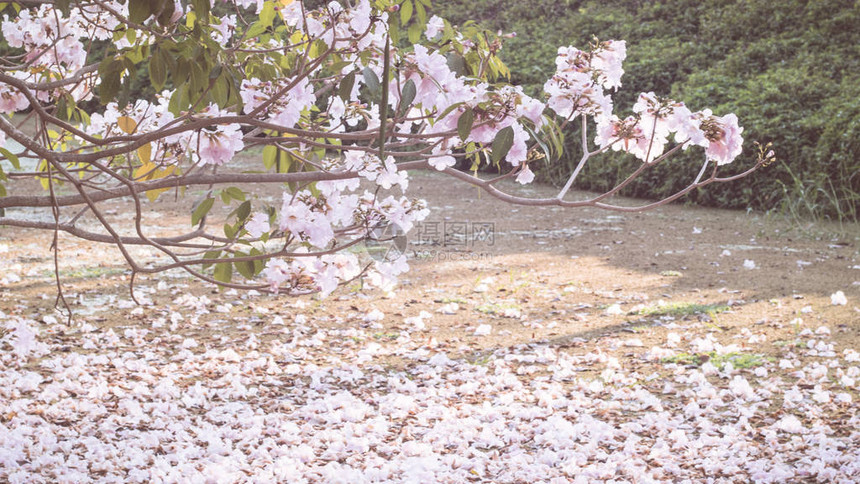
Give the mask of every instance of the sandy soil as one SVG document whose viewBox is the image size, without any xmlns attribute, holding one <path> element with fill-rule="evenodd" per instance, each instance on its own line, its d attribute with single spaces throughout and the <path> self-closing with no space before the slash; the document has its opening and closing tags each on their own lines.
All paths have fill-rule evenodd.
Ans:
<svg viewBox="0 0 860 484">
<path fill-rule="evenodd" d="M 442 174 L 427 172 L 414 175 L 415 194 L 429 201 L 433 215 L 409 236 L 412 267 L 394 296 L 374 292 L 358 296 L 345 287 L 326 300 L 302 298 L 315 314 L 356 315 L 375 308 L 401 318 L 388 318 L 378 334 L 392 338 L 408 328 L 402 320 L 423 310 L 436 314 L 428 336 L 463 353 L 484 352 L 503 346 L 549 340 L 565 345 L 576 341 L 633 334 L 646 346 L 664 340 L 666 322 L 676 318 L 713 320 L 711 331 L 723 332 L 744 327 L 769 334 L 768 339 L 789 341 L 800 317 L 806 327 L 828 326 L 851 348 L 860 340 L 860 281 L 857 234 L 834 226 L 808 226 L 801 230 L 762 215 L 674 205 L 643 213 L 623 213 L 600 210 L 510 206 L 468 187 L 457 187 L 457 198 L 451 196 L 454 183 Z M 58 262 L 65 296 L 78 322 L 94 321 L 102 325 L 125 325 L 134 306 L 128 298 L 128 272 L 115 248 L 61 236 Z M 4 271 L 0 277 L 0 312 L 39 319 L 52 312 L 56 293 L 49 233 L 5 228 L 0 233 Z M 263 310 L 289 316 L 293 298 L 264 296 L 252 298 L 207 287 L 177 271 L 137 280 L 137 292 L 153 303 L 152 310 L 164 313 L 176 295 L 155 290 L 160 280 L 180 281 L 194 294 L 209 294 L 214 303 L 231 303 L 235 315 Z M 164 195 L 144 220 L 152 234 L 167 234 L 188 223 L 183 201 Z M 529 196 L 552 196 L 551 186 L 518 187 L 512 184 L 504 187 Z M 117 202 L 106 209 L 112 220 L 120 220 L 128 207 Z M 848 297 L 848 306 L 831 306 L 830 295 L 841 289 Z M 472 336 L 477 325 L 491 324 L 492 334 L 482 337 Z M 667 315 L 658 309 L 665 304 L 691 308 Z M 143 260 L 162 261 L 150 250 L 134 249 Z M 257 194 L 260 201 L 276 201 L 275 192 Z M 708 315 L 708 309 L 729 305 L 730 310 Z M 694 311 L 693 304 L 705 305 L 704 313 Z M 759 350 L 767 354 L 773 347 L 769 345 Z M 755 268 L 744 267 L 751 260 Z"/>
</svg>

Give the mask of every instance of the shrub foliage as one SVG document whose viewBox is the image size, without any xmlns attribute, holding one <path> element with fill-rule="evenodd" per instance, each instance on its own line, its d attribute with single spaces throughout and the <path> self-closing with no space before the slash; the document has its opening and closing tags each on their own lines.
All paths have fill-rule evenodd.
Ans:
<svg viewBox="0 0 860 484">
<path fill-rule="evenodd" d="M 622 90 L 615 98 L 619 109 L 631 105 L 638 93 L 646 90 L 684 100 L 692 110 L 709 105 L 716 112 L 735 112 L 743 122 L 747 140 L 772 141 L 779 161 L 769 170 L 729 185 L 713 186 L 690 194 L 687 200 L 706 205 L 729 208 L 780 209 L 801 206 L 808 215 L 857 220 L 860 203 L 860 27 L 860 2 L 853 0 L 666 0 L 662 1 L 590 0 L 511 2 L 500 0 L 457 0 L 439 3 L 440 14 L 459 24 L 475 18 L 487 27 L 519 34 L 507 41 L 502 55 L 514 74 L 512 82 L 526 86 L 536 96 L 553 65 L 557 45 L 584 45 L 597 35 L 628 39 L 628 54 Z M 626 187 L 625 195 L 659 198 L 680 188 L 696 173 L 698 154 L 689 154 L 655 168 Z M 613 186 L 640 164 L 636 159 L 613 156 L 588 166 L 577 182 L 596 191 Z M 564 162 L 540 173 L 546 181 L 560 182 L 578 158 L 575 135 L 570 134 Z M 750 144 L 744 154 L 748 161 L 756 156 Z"/>
</svg>

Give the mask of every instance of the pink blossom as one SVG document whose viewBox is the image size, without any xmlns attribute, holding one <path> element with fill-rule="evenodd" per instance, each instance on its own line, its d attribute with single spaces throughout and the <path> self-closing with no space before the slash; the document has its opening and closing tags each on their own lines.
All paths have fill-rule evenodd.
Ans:
<svg viewBox="0 0 860 484">
<path fill-rule="evenodd" d="M 214 131 L 202 130 L 199 133 L 199 150 L 198 154 L 202 165 L 211 164 L 222 165 L 231 160 L 235 154 L 237 152 L 244 148 L 244 143 L 242 139 L 242 133 L 239 124 L 218 125 Z"/>
<path fill-rule="evenodd" d="M 533 172 L 532 172 L 527 164 L 524 164 L 520 172 L 516 178 L 516 181 L 521 184 L 528 184 L 533 181 L 535 176 Z"/>
<path fill-rule="evenodd" d="M 429 164 L 437 170 L 442 171 L 446 168 L 456 165 L 456 160 L 453 156 L 447 155 L 441 156 L 434 156 L 428 160 Z"/>
<path fill-rule="evenodd" d="M 599 81 L 604 88 L 609 89 L 617 88 L 621 86 L 620 80 L 624 72 L 622 64 L 626 57 L 626 42 L 610 40 L 602 44 L 595 54 L 591 62 L 592 67 L 599 72 Z"/>
<path fill-rule="evenodd" d="M 445 24 L 443 19 L 435 15 L 434 15 L 427 21 L 427 25 L 425 31 L 425 37 L 428 39 L 434 39 L 438 34 L 444 30 Z"/>
<path fill-rule="evenodd" d="M 256 213 L 251 219 L 246 222 L 245 227 L 251 237 L 258 238 L 270 231 L 269 218 L 267 214 L 261 213 Z"/>
<path fill-rule="evenodd" d="M 26 109 L 31 105 L 24 95 L 18 91 L 3 83 L 0 87 L 0 113 L 5 114 L 12 113 Z"/>
<path fill-rule="evenodd" d="M 703 120 L 702 127 L 709 142 L 709 146 L 705 149 L 708 160 L 716 161 L 718 165 L 722 165 L 730 163 L 741 153 L 742 149 L 743 138 L 741 135 L 743 128 L 738 126 L 738 120 L 736 114 L 729 114 L 722 117 L 712 116 Z"/>
</svg>

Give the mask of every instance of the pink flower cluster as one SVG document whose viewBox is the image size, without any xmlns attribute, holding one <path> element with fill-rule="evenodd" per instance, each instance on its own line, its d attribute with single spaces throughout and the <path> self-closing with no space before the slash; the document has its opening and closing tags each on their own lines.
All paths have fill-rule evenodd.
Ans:
<svg viewBox="0 0 860 484">
<path fill-rule="evenodd" d="M 720 165 L 730 163 L 740 154 L 743 140 L 741 136 L 743 129 L 738 126 L 737 118 L 733 113 L 722 117 L 713 116 L 710 110 L 693 113 L 683 103 L 665 98 L 660 98 L 653 93 L 641 93 L 633 108 L 634 115 L 621 120 L 616 116 L 598 118 L 598 130 L 595 143 L 602 148 L 610 146 L 616 151 L 624 151 L 632 154 L 646 163 L 652 162 L 663 154 L 668 143 L 670 135 L 674 135 L 674 142 L 684 145 L 684 149 L 690 146 L 700 146 L 704 148 L 708 160 L 715 161 Z"/>
<path fill-rule="evenodd" d="M 162 138 L 153 143 L 152 159 L 164 163 L 177 163 L 187 156 L 203 165 L 223 165 L 232 159 L 235 154 L 244 148 L 243 135 L 239 124 L 235 123 L 216 124 L 191 132 L 185 131 Z M 169 93 L 164 92 L 155 104 L 141 99 L 120 111 L 116 102 L 107 105 L 103 114 L 95 113 L 91 116 L 90 123 L 86 128 L 87 134 L 104 138 L 127 135 L 126 130 L 120 125 L 131 120 L 132 134 L 138 135 L 155 132 L 174 123 L 175 117 L 168 109 Z M 209 105 L 195 115 L 200 118 L 214 118 L 234 115 L 231 112 L 219 109 L 216 105 Z"/>
<path fill-rule="evenodd" d="M 404 233 L 410 232 L 416 222 L 423 220 L 429 213 L 423 201 L 390 195 L 383 198 L 367 189 L 360 195 L 352 192 L 359 188 L 358 179 L 316 182 L 316 192 L 305 189 L 292 194 L 285 193 L 278 217 L 278 230 L 290 236 L 295 246 L 300 247 L 294 253 L 291 261 L 282 260 L 270 261 L 262 274 L 274 290 L 283 290 L 295 292 L 311 289 L 327 295 L 341 282 L 347 281 L 357 276 L 358 259 L 334 259 L 327 255 L 316 257 L 309 250 L 327 250 L 336 247 L 338 236 L 362 239 L 375 229 L 392 224 Z M 407 179 L 406 174 L 397 170 L 392 158 L 383 163 L 376 156 L 358 151 L 347 151 L 344 159 L 331 165 L 330 169 L 350 171 L 386 190 L 398 186 L 405 191 Z M 372 269 L 368 273 L 370 284 L 390 289 L 399 274 L 408 270 L 405 258 L 398 254 L 394 257 L 372 261 Z M 268 222 L 255 216 L 248 230 L 254 230 L 256 236 L 269 231 Z"/>
<path fill-rule="evenodd" d="M 244 104 L 243 112 L 249 114 L 261 108 L 265 116 L 261 116 L 269 122 L 287 128 L 293 128 L 300 120 L 303 112 L 307 110 L 317 101 L 312 86 L 307 78 L 299 80 L 284 93 L 285 88 L 293 82 L 289 79 L 282 79 L 277 82 L 266 82 L 253 78 L 242 81 L 240 94 Z"/>
<path fill-rule="evenodd" d="M 550 96 L 547 105 L 561 117 L 572 119 L 579 115 L 608 116 L 612 111 L 612 101 L 606 90 L 621 87 L 620 79 L 623 73 L 622 63 L 626 57 L 626 43 L 622 41 L 608 41 L 599 44 L 594 50 L 587 52 L 571 47 L 560 47 L 556 61 L 556 74 L 544 84 L 544 90 Z"/>
</svg>

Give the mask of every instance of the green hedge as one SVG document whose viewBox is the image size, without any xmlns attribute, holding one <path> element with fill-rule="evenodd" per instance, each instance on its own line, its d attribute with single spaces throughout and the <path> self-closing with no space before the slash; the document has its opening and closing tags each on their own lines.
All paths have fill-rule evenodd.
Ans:
<svg viewBox="0 0 860 484">
<path fill-rule="evenodd" d="M 515 76 L 511 82 L 523 84 L 532 95 L 540 93 L 544 81 L 553 73 L 556 47 L 563 45 L 584 46 L 595 37 L 628 40 L 628 53 L 622 90 L 616 95 L 616 105 L 621 114 L 629 109 L 640 91 L 651 91 L 683 100 L 693 110 L 710 107 L 717 115 L 735 111 L 745 129 L 745 152 L 726 173 L 734 173 L 754 163 L 753 141 L 773 142 L 779 161 L 769 168 L 737 182 L 705 188 L 689 195 L 687 200 L 710 206 L 763 209 L 780 208 L 805 211 L 809 215 L 856 220 L 860 203 L 860 2 L 853 0 L 740 0 L 590 1 L 586 0 L 518 2 L 495 0 L 456 0 L 433 3 L 437 11 L 454 23 L 476 18 L 491 28 L 519 34 L 506 43 L 502 54 Z M 650 171 L 626 189 L 624 195 L 659 198 L 683 187 L 694 177 L 702 159 L 701 153 L 692 151 Z M 582 188 L 605 189 L 630 172 L 639 162 L 629 157 L 609 155 L 590 164 L 579 178 Z M 560 183 L 580 154 L 574 133 L 570 133 L 567 157 L 541 171 L 543 179 Z"/>
</svg>

